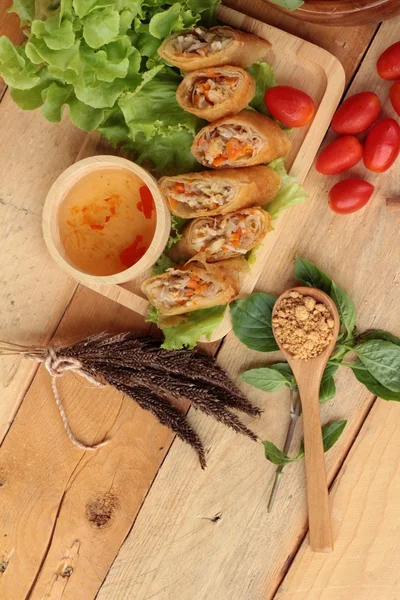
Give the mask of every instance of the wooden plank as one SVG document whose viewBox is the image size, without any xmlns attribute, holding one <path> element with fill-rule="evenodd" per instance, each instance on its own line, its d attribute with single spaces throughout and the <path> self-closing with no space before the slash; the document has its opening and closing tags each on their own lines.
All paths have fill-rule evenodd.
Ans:
<svg viewBox="0 0 400 600">
<path fill-rule="evenodd" d="M 21 342 L 46 341 L 51 337 L 76 285 L 61 272 L 52 261 L 42 240 L 41 213 L 45 196 L 54 179 L 70 164 L 75 161 L 87 134 L 77 129 L 67 120 L 60 124 L 50 124 L 37 112 L 26 112 L 19 109 L 12 101 L 8 91 L 0 104 L 0 145 L 2 149 L 0 168 L 1 191 L 0 196 L 0 217 L 2 225 L 0 233 L 0 248 L 2 259 L 2 284 L 0 294 L 0 337 Z M 3 400 L 0 406 L 0 441 L 6 432 L 37 366 L 10 358 L 0 361 L 0 387 Z"/>
<path fill-rule="evenodd" d="M 167 431 L 156 423 L 153 418 L 138 409 L 125 420 L 124 411 L 120 412 L 114 427 L 116 446 L 121 444 L 121 463 L 111 444 L 95 454 L 78 461 L 71 453 L 80 456 L 80 452 L 63 443 L 64 439 L 46 380 L 40 372 L 29 391 L 0 454 L 2 473 L 7 475 L 6 484 L 0 490 L 0 506 L 6 506 L 7 510 L 0 509 L 7 518 L 7 545 L 0 546 L 6 560 L 18 548 L 18 560 L 11 559 L 0 580 L 5 581 L 0 596 L 12 600 L 17 593 L 18 600 L 33 585 L 33 597 L 42 597 L 46 593 L 58 598 L 93 598 L 96 590 L 136 514 L 171 440 Z M 13 158 L 7 164 L 15 179 L 23 173 L 21 166 L 32 165 L 32 169 L 45 183 L 39 197 L 43 197 L 51 182 L 58 174 L 56 169 L 46 177 L 45 160 L 55 160 L 53 149 L 56 131 L 60 131 L 60 125 L 50 126 L 37 115 L 23 113 L 14 107 L 8 111 L 9 126 L 2 145 L 3 149 L 14 145 Z M 97 414 L 92 424 L 92 416 L 99 403 L 99 390 L 83 389 L 70 377 L 62 382 L 62 391 L 74 429 L 89 441 L 100 438 L 110 427 L 115 401 L 114 396 L 107 396 L 103 414 Z M 120 317 L 121 328 L 139 327 L 129 320 L 135 317 L 116 305 L 80 289 L 69 308 L 63 325 L 66 337 L 85 334 L 89 324 L 97 331 Z M 36 314 L 35 330 L 31 329 L 32 313 L 25 316 L 20 313 L 19 329 L 7 319 L 7 338 L 37 343 L 40 333 L 43 341 L 49 338 L 59 318 L 59 312 L 49 326 L 45 316 L 53 305 L 55 313 L 60 309 L 58 281 L 52 280 L 46 290 L 56 290 L 43 304 L 43 287 L 32 285 L 30 270 L 25 276 L 25 287 L 19 289 L 18 300 L 29 286 L 31 304 L 36 302 L 39 308 Z M 103 497 L 110 489 L 117 490 L 123 509 L 115 515 L 115 527 L 92 530 L 86 515 L 87 501 Z M 11 403 L 14 412 L 30 380 L 27 376 L 13 391 L 2 398 L 8 410 Z M 36 126 L 30 132 L 41 157 L 28 153 L 27 137 L 22 141 L 22 135 L 35 120 Z M 68 148 L 60 132 L 57 150 L 60 155 Z M 14 181 L 13 195 L 22 201 L 24 195 L 17 196 L 20 190 Z M 20 447 L 22 438 L 30 452 L 24 456 Z M 19 255 L 14 258 L 15 269 L 19 267 L 24 257 Z M 65 139 L 73 128 L 63 123 Z M 60 170 L 70 163 L 60 157 Z M 132 465 L 139 475 L 137 480 L 131 477 Z M 30 368 L 27 363 L 18 367 L 18 373 Z M 20 468 L 25 487 L 18 484 Z M 21 119 L 26 125 L 19 130 L 16 126 Z M 137 435 L 138 431 L 146 434 L 145 442 Z M 97 313 L 96 320 L 91 321 L 91 310 Z M 59 576 L 59 572 L 71 574 L 67 579 Z M 89 146 L 85 151 L 95 153 L 96 149 Z M 3 464 L 3 449 L 7 449 L 6 459 Z M 75 544 L 76 539 L 83 541 L 83 546 Z M 127 437 L 117 438 L 122 430 Z M 36 246 L 30 249 L 29 256 L 36 251 Z M 24 542 L 24 535 L 33 545 Z M 91 467 L 85 468 L 87 458 Z M 31 191 L 27 185 L 25 196 Z M 152 442 L 161 438 L 163 443 Z M 46 449 L 38 448 L 42 443 Z"/>
<path fill-rule="evenodd" d="M 324 48 L 337 57 L 345 68 L 347 83 L 351 78 L 356 70 L 367 47 L 378 26 L 374 25 L 367 25 L 355 27 L 334 27 L 300 21 L 291 16 L 279 12 L 271 5 L 262 0 L 223 0 L 223 4 L 255 18 L 293 34 Z"/>
<path fill-rule="evenodd" d="M 65 377 L 58 385 L 72 427 L 76 435 L 88 443 L 95 443 L 107 436 L 111 442 L 96 452 L 83 452 L 72 445 L 66 436 L 54 400 L 47 371 L 41 367 L 3 444 L 0 455 L 0 529 L 1 533 L 0 562 L 7 564 L 4 573 L 0 573 L 0 597 L 9 600 L 22 600 L 32 587 L 30 598 L 93 598 L 129 528 L 173 437 L 167 428 L 155 425 L 155 418 L 110 387 L 95 390 L 72 375 Z M 73 303 L 67 311 L 56 339 L 71 341 L 102 330 L 119 331 L 130 329 L 146 333 L 150 327 L 141 317 L 86 289 L 80 288 Z"/>
<path fill-rule="evenodd" d="M 397 404 L 379 400 L 372 409 L 331 491 L 332 520 L 336 543 L 334 552 L 322 555 L 313 554 L 305 542 L 276 595 L 276 600 L 337 600 L 350 598 L 354 600 L 398 600 L 400 593 L 400 585 L 397 556 L 400 552 L 400 516 L 398 508 L 400 495 L 400 413 Z"/>
<path fill-rule="evenodd" d="M 263 459 L 262 450 L 198 416 L 192 416 L 197 428 L 211 445 L 208 471 L 202 475 L 187 449 L 175 441 L 160 471 L 133 528 L 110 571 L 99 593 L 99 600 L 127 598 L 146 600 L 150 598 L 182 600 L 217 600 L 221 598 L 263 600 L 272 598 L 306 531 L 306 513 L 303 465 L 292 465 L 286 476 L 277 505 L 272 514 L 267 513 L 267 496 L 274 467 Z M 384 206 L 389 186 L 394 196 L 398 195 L 399 182 L 394 168 L 380 179 L 378 192 L 364 211 L 343 217 L 329 211 L 326 200 L 327 191 L 335 180 L 322 177 L 313 171 L 305 182 L 312 198 L 309 202 L 292 208 L 280 221 L 272 234 L 274 242 L 266 268 L 259 282 L 259 289 L 278 294 L 293 283 L 293 259 L 296 252 L 310 259 L 331 274 L 352 296 L 358 309 L 358 324 L 361 329 L 379 327 L 399 333 L 398 310 L 400 278 L 398 256 L 398 223 Z M 321 408 L 323 422 L 345 417 L 349 421 L 341 441 L 327 456 L 328 479 L 332 481 L 374 399 L 347 369 L 337 377 L 337 395 L 334 401 Z M 248 421 L 262 439 L 267 438 L 282 446 L 288 417 L 288 401 L 283 394 L 271 396 L 246 388 L 249 398 L 263 406 L 266 414 L 259 423 Z M 382 26 L 355 80 L 350 93 L 359 89 L 373 89 L 377 83 L 374 68 L 376 57 L 398 36 L 399 18 Z M 235 377 L 246 368 L 265 363 L 266 357 L 248 351 L 229 333 L 219 355 L 219 362 Z M 379 272 L 379 277 L 371 283 L 371 276 Z M 223 515 L 215 521 L 211 518 L 218 514 Z"/>
</svg>

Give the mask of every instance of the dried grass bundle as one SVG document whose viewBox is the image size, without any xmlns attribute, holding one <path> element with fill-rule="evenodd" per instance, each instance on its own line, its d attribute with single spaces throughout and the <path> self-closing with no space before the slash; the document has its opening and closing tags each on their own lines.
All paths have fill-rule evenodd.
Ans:
<svg viewBox="0 0 400 600">
<path fill-rule="evenodd" d="M 160 343 L 153 338 L 139 337 L 132 333 L 124 333 L 116 335 L 102 333 L 82 340 L 70 346 L 45 348 L 29 347 L 0 342 L 0 354 L 22 354 L 31 359 L 44 362 L 52 378 L 54 395 L 67 433 L 72 441 L 83 449 L 89 449 L 72 435 L 56 386 L 56 378 L 68 370 L 73 370 L 96 384 L 106 382 L 134 400 L 139 406 L 155 415 L 161 424 L 165 425 L 196 451 L 202 468 L 206 466 L 204 447 L 199 437 L 189 424 L 185 416 L 172 404 L 170 400 L 188 399 L 194 407 L 213 417 L 218 421 L 256 441 L 258 437 L 240 421 L 239 417 L 230 410 L 235 409 L 253 416 L 259 416 L 262 411 L 252 405 L 211 357 L 192 350 L 182 350 L 170 351 L 160 348 Z"/>
</svg>

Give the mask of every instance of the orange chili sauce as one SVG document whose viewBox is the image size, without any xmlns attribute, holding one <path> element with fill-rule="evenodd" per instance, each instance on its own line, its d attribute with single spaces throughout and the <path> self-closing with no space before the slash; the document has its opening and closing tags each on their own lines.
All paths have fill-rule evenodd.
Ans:
<svg viewBox="0 0 400 600">
<path fill-rule="evenodd" d="M 61 205 L 58 214 L 60 239 L 69 261 L 84 272 L 93 275 L 104 276 L 116 274 L 134 265 L 146 252 L 154 236 L 156 221 L 154 201 L 150 191 L 140 178 L 130 171 L 118 168 L 112 169 L 97 169 L 80 179 L 71 189 Z"/>
</svg>

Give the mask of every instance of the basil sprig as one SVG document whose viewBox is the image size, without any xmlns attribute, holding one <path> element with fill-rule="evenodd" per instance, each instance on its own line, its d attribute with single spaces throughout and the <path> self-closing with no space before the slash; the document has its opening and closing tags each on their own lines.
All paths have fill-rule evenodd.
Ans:
<svg viewBox="0 0 400 600">
<path fill-rule="evenodd" d="M 387 401 L 400 401 L 400 338 L 381 330 L 376 330 L 359 333 L 356 327 L 356 308 L 348 294 L 323 271 L 306 259 L 297 256 L 294 271 L 296 279 L 305 286 L 316 287 L 328 294 L 336 304 L 341 322 L 341 329 L 335 346 L 324 372 L 321 383 L 319 397 L 321 403 L 327 402 L 336 395 L 334 376 L 340 365 L 352 369 L 356 379 L 375 395 Z M 303 445 L 295 457 L 287 455 L 301 409 L 299 399 L 293 403 L 292 393 L 298 391 L 294 376 L 288 363 L 279 362 L 244 371 L 239 379 L 265 392 L 276 392 L 287 386 L 291 393 L 290 423 L 284 449 L 280 450 L 271 441 L 264 441 L 265 456 L 271 463 L 278 465 L 268 507 L 271 511 L 281 478 L 284 466 L 305 456 Z M 263 352 L 273 352 L 278 349 L 272 330 L 272 312 L 276 297 L 262 293 L 255 293 L 243 300 L 238 300 L 230 306 L 233 331 L 242 343 L 251 349 Z M 338 421 L 323 427 L 324 445 L 325 451 L 335 443 L 343 431 L 346 421 Z M 350 354 L 351 360 L 346 360 Z"/>
</svg>

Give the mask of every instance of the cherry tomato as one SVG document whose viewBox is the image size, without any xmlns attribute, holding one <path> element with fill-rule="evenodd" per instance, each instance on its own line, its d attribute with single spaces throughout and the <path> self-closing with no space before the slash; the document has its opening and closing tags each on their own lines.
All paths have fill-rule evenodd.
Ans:
<svg viewBox="0 0 400 600">
<path fill-rule="evenodd" d="M 400 42 L 397 42 L 385 50 L 379 58 L 377 62 L 377 70 L 380 77 L 386 80 L 395 80 L 400 79 Z"/>
<path fill-rule="evenodd" d="M 306 125 L 314 116 L 316 109 L 314 102 L 308 94 L 296 88 L 289 86 L 279 85 L 268 89 L 265 93 L 264 100 L 267 108 L 273 117 L 278 120 L 284 125 L 288 127 L 300 127 Z"/>
<path fill-rule="evenodd" d="M 392 105 L 397 114 L 400 115 L 400 81 L 397 81 L 391 88 L 390 93 L 390 97 Z"/>
<path fill-rule="evenodd" d="M 356 94 L 345 100 L 337 110 L 332 120 L 332 129 L 337 133 L 343 135 L 352 135 L 360 133 L 366 130 L 374 123 L 378 116 L 381 109 L 381 103 L 378 97 L 375 93 L 366 91 Z"/>
<path fill-rule="evenodd" d="M 362 179 L 356 178 L 349 178 L 339 182 L 332 187 L 329 193 L 329 205 L 332 210 L 339 214 L 348 214 L 357 211 L 365 206 L 370 198 L 374 190 L 374 186 Z"/>
<path fill-rule="evenodd" d="M 377 123 L 369 132 L 365 142 L 364 151 L 364 165 L 370 170 L 377 173 L 383 172 L 389 169 L 396 159 L 400 151 L 400 127 L 394 119 L 387 118 Z"/>
<path fill-rule="evenodd" d="M 316 169 L 319 173 L 327 175 L 332 175 L 341 173 L 355 166 L 361 159 L 363 155 L 363 146 L 355 136 L 344 136 L 335 140 L 323 149 L 316 162 Z"/>
</svg>

